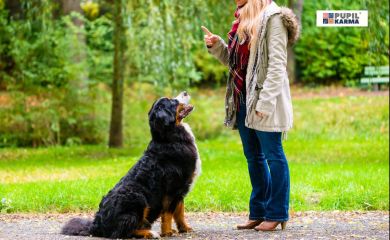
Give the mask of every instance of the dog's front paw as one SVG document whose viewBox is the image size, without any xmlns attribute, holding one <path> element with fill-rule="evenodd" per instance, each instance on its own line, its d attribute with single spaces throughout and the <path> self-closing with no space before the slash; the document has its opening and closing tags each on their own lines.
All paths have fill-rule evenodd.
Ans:
<svg viewBox="0 0 390 240">
<path fill-rule="evenodd" d="M 156 239 L 160 238 L 160 236 L 157 232 L 149 230 L 150 229 L 138 229 L 140 230 L 135 230 L 132 234 L 134 237 L 139 238 Z"/>
<path fill-rule="evenodd" d="M 186 225 L 187 226 L 183 226 L 179 227 L 178 231 L 180 232 L 178 233 L 186 233 L 194 231 L 193 230 L 190 226 Z"/>
<path fill-rule="evenodd" d="M 171 231 L 163 232 L 160 234 L 162 238 L 163 237 L 169 237 L 173 235 L 174 231 L 172 229 Z"/>
<path fill-rule="evenodd" d="M 159 235 L 160 234 L 154 231 L 149 231 L 148 237 L 147 235 L 146 238 L 153 239 L 158 239 L 162 237 Z"/>
</svg>

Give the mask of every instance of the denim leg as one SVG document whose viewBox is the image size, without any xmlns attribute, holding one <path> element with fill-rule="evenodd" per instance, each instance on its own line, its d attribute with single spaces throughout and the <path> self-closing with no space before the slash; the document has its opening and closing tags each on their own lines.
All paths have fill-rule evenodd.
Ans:
<svg viewBox="0 0 390 240">
<path fill-rule="evenodd" d="M 290 186 L 289 167 L 283 150 L 281 136 L 281 132 L 271 132 L 255 131 L 259 139 L 264 153 L 267 160 L 270 171 L 271 177 L 271 183 L 270 196 L 267 203 L 266 208 L 266 220 L 279 221 L 288 221 L 288 216 L 289 202 Z"/>
<path fill-rule="evenodd" d="M 270 187 L 270 175 L 267 163 L 263 154 L 260 143 L 256 135 L 255 130 L 245 127 L 245 123 L 246 109 L 245 105 L 240 105 L 240 110 L 237 114 L 237 120 L 238 128 L 242 143 L 245 156 L 247 160 L 249 173 L 252 187 L 252 190 L 250 198 L 249 208 L 250 210 L 249 219 L 253 220 L 257 220 L 264 219 L 266 214 L 265 210 L 270 191 L 268 190 Z"/>
</svg>

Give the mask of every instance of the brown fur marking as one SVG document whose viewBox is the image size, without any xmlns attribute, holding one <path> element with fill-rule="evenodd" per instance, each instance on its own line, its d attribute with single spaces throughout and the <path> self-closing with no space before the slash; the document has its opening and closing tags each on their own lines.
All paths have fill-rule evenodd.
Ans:
<svg viewBox="0 0 390 240">
<path fill-rule="evenodd" d="M 163 199 L 162 205 L 161 222 L 161 236 L 172 236 L 173 233 L 172 228 L 172 222 L 173 214 L 169 212 L 169 208 L 171 203 L 171 201 L 166 195 Z"/>
<path fill-rule="evenodd" d="M 148 214 L 149 216 L 150 209 L 151 208 L 148 207 L 144 208 L 143 215 L 143 219 L 140 223 L 139 227 L 137 228 L 144 229 L 149 229 L 149 230 L 151 229 L 151 225 L 149 221 L 147 220 Z"/>
<path fill-rule="evenodd" d="M 181 201 L 176 207 L 175 211 L 173 216 L 177 226 L 178 231 L 182 233 L 183 232 L 188 232 L 192 231 L 192 229 L 186 222 L 184 216 L 184 203 Z"/>
<path fill-rule="evenodd" d="M 172 220 L 173 216 L 172 213 L 167 212 L 163 212 L 161 216 L 161 236 L 172 236 L 173 233 L 172 228 Z"/>
</svg>

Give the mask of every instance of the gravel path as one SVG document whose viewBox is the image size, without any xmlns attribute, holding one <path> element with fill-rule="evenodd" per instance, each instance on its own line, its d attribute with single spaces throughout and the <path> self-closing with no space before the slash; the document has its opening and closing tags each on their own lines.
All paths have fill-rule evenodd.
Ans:
<svg viewBox="0 0 390 240">
<path fill-rule="evenodd" d="M 345 212 L 341 211 L 321 212 L 309 211 L 311 212 L 298 212 L 291 214 L 291 220 L 288 222 L 286 231 L 278 231 L 266 233 L 249 230 L 239 231 L 235 229 L 235 225 L 246 220 L 246 214 L 226 213 L 191 213 L 187 214 L 188 221 L 195 231 L 193 233 L 177 235 L 173 237 L 164 239 L 213 239 L 217 240 L 224 239 L 331 239 L 389 239 L 389 212 L 385 211 L 359 212 Z M 98 239 L 100 238 L 82 237 L 76 237 L 64 236 L 59 233 L 62 225 L 68 220 L 73 217 L 91 217 L 91 214 L 48 214 L 44 215 L 26 214 L 4 214 L 0 216 L 0 239 L 67 239 L 71 240 L 78 239 Z M 160 224 L 158 222 L 154 224 L 153 229 L 157 231 Z"/>
</svg>

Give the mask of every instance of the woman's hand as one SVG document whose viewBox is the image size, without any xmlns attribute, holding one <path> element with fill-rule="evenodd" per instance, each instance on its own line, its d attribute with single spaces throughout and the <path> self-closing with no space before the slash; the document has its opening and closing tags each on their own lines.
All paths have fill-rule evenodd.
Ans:
<svg viewBox="0 0 390 240">
<path fill-rule="evenodd" d="M 213 47 L 215 43 L 217 43 L 219 40 L 219 36 L 212 33 L 205 27 L 203 26 L 201 26 L 201 28 L 204 32 L 207 35 L 204 35 L 204 40 L 207 46 L 209 47 Z"/>
<path fill-rule="evenodd" d="M 266 113 L 256 111 L 256 115 L 261 118 L 263 118 L 267 116 L 267 114 L 264 114 Z"/>
</svg>

